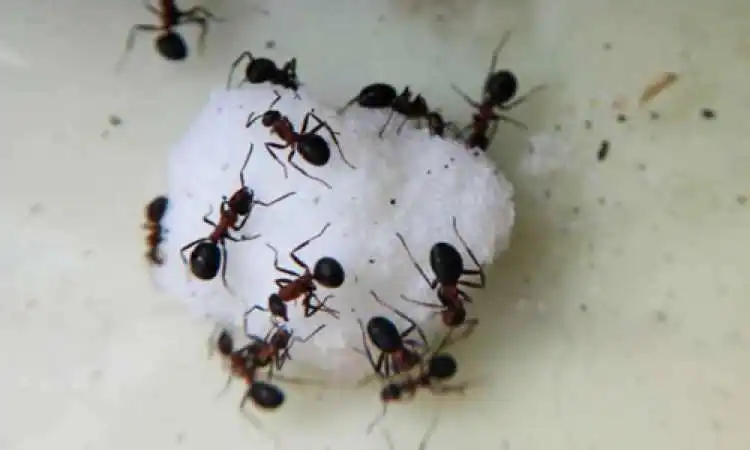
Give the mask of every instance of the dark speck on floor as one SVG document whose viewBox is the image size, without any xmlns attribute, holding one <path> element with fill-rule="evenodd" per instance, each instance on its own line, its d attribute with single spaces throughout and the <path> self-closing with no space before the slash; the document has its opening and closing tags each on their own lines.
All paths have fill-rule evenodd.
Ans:
<svg viewBox="0 0 750 450">
<path fill-rule="evenodd" d="M 431 170 L 427 170 L 426 173 L 428 175 L 430 175 L 432 173 Z"/>
<path fill-rule="evenodd" d="M 391 198 L 389 202 L 390 204 L 391 205 L 396 205 L 396 199 L 392 198 L 392 200 Z"/>
<path fill-rule="evenodd" d="M 445 169 L 448 169 L 449 167 L 448 163 L 447 165 L 446 163 L 444 166 Z"/>
<path fill-rule="evenodd" d="M 108 120 L 109 124 L 115 127 L 116 127 L 122 124 L 122 119 L 118 116 L 114 114 L 110 114 L 112 115 L 109 115 Z"/>
<path fill-rule="evenodd" d="M 627 121 L 627 117 L 625 114 L 621 113 L 616 116 L 617 123 L 624 123 Z"/>
<path fill-rule="evenodd" d="M 43 204 L 41 203 L 34 203 L 30 208 L 29 210 L 30 214 L 35 215 L 43 211 Z"/>
<path fill-rule="evenodd" d="M 276 46 L 276 41 L 274 40 L 269 40 L 265 42 L 265 48 L 268 49 L 274 49 Z"/>
<path fill-rule="evenodd" d="M 662 310 L 657 310 L 656 313 L 656 318 L 657 322 L 662 323 L 663 323 L 667 321 L 668 317 L 666 312 Z"/>
<path fill-rule="evenodd" d="M 748 199 L 749 198 L 745 195 L 739 194 L 736 198 L 737 203 L 740 205 L 744 205 L 747 203 Z"/>
<path fill-rule="evenodd" d="M 368 261 L 369 264 L 373 264 L 375 263 L 375 259 L 371 258 Z"/>
<path fill-rule="evenodd" d="M 660 118 L 660 114 L 658 112 L 654 111 L 650 111 L 649 114 L 650 119 L 653 120 L 657 120 Z"/>
<path fill-rule="evenodd" d="M 701 111 L 701 115 L 704 119 L 708 120 L 712 120 L 716 118 L 716 112 L 713 110 L 709 108 L 703 108 Z"/>
<path fill-rule="evenodd" d="M 610 142 L 607 140 L 602 140 L 598 151 L 597 156 L 598 161 L 603 161 L 607 158 L 610 148 Z"/>
<path fill-rule="evenodd" d="M 587 120 L 584 121 L 584 128 L 588 130 L 592 129 L 593 124 L 592 121 L 587 119 Z"/>
<path fill-rule="evenodd" d="M 597 200 L 600 205 L 605 205 L 606 203 L 606 198 L 604 197 L 599 197 Z"/>
<path fill-rule="evenodd" d="M 555 132 L 561 132 L 562 130 L 562 126 L 559 124 L 555 124 L 554 129 Z"/>
<path fill-rule="evenodd" d="M 451 162 L 455 162 L 455 158 L 451 157 L 450 160 Z"/>
<path fill-rule="evenodd" d="M 588 307 L 587 304 L 583 303 L 579 306 L 580 311 L 585 313 L 586 312 L 588 311 Z"/>
<path fill-rule="evenodd" d="M 637 167 L 638 170 L 642 172 L 646 170 L 647 167 L 646 164 L 642 163 L 638 163 L 636 167 Z"/>
<path fill-rule="evenodd" d="M 581 210 L 582 209 L 578 206 L 576 206 L 572 208 L 572 210 L 573 214 L 578 215 L 580 214 Z"/>
<path fill-rule="evenodd" d="M 608 42 L 604 42 L 602 46 L 603 50 L 607 50 L 605 51 L 611 50 L 612 46 L 612 44 Z"/>
<path fill-rule="evenodd" d="M 478 157 L 480 153 L 481 152 L 475 151 L 473 154 L 474 157 Z"/>
</svg>

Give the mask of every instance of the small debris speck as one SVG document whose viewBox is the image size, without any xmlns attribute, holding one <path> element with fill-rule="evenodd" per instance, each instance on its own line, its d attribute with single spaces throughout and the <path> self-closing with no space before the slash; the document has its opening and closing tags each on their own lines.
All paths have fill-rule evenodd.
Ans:
<svg viewBox="0 0 750 450">
<path fill-rule="evenodd" d="M 612 44 L 608 42 L 605 42 L 602 46 L 603 49 L 609 51 L 607 50 L 611 50 L 612 46 Z"/>
<path fill-rule="evenodd" d="M 276 46 L 276 41 L 274 40 L 269 40 L 265 42 L 265 48 L 268 49 L 274 49 Z"/>
<path fill-rule="evenodd" d="M 116 127 L 122 124 L 122 120 L 119 116 L 112 114 L 108 116 L 108 120 L 109 124 Z"/>
<path fill-rule="evenodd" d="M 396 199 L 390 199 L 389 203 L 391 204 L 389 205 L 395 205 L 396 203 Z"/>
<path fill-rule="evenodd" d="M 660 118 L 660 114 L 658 112 L 654 111 L 650 111 L 649 114 L 650 119 L 653 120 L 657 120 Z"/>
<path fill-rule="evenodd" d="M 598 161 L 604 161 L 607 157 L 609 152 L 610 146 L 610 142 L 607 140 L 602 140 L 598 151 L 597 156 Z"/>
<path fill-rule="evenodd" d="M 645 171 L 647 167 L 646 164 L 642 163 L 638 163 L 637 166 L 636 166 L 639 171 Z"/>
<path fill-rule="evenodd" d="M 481 152 L 475 151 L 473 155 L 474 157 L 478 157 L 480 153 Z"/>
<path fill-rule="evenodd" d="M 381 23 L 385 22 L 386 18 L 386 16 L 382 14 L 378 16 L 378 22 Z"/>
<path fill-rule="evenodd" d="M 627 117 L 625 114 L 621 113 L 616 116 L 617 123 L 624 123 L 627 121 Z"/>
<path fill-rule="evenodd" d="M 445 169 L 448 169 L 449 167 L 448 163 L 447 165 L 446 163 L 444 166 Z"/>
<path fill-rule="evenodd" d="M 736 196 L 736 200 L 739 205 L 745 205 L 747 202 L 748 201 L 748 197 L 745 195 L 741 195 L 743 194 Z"/>
<path fill-rule="evenodd" d="M 43 211 L 43 205 L 40 203 L 34 203 L 30 208 L 29 210 L 30 214 L 34 215 L 39 213 Z"/>
<path fill-rule="evenodd" d="M 555 124 L 554 129 L 555 132 L 561 132 L 562 130 L 562 126 L 559 124 Z"/>
<path fill-rule="evenodd" d="M 369 264 L 373 264 L 375 263 L 375 259 L 370 258 L 368 261 Z"/>
<path fill-rule="evenodd" d="M 582 209 L 578 206 L 576 206 L 572 208 L 572 210 L 573 214 L 578 215 L 580 214 L 581 210 Z"/>
<path fill-rule="evenodd" d="M 428 175 L 430 175 L 432 173 L 431 170 L 427 170 L 426 173 Z"/>
<path fill-rule="evenodd" d="M 583 303 L 579 306 L 580 311 L 584 312 L 584 313 L 588 311 L 588 307 L 587 304 Z"/>
<path fill-rule="evenodd" d="M 588 130 L 592 129 L 593 124 L 592 121 L 587 119 L 587 120 L 584 121 L 584 128 Z"/>
<path fill-rule="evenodd" d="M 662 310 L 658 310 L 657 312 L 656 310 L 656 318 L 658 322 L 662 323 L 666 322 L 668 317 L 666 312 Z"/>
<path fill-rule="evenodd" d="M 701 111 L 701 115 L 704 119 L 708 120 L 712 120 L 716 118 L 716 114 L 715 111 L 709 108 L 703 108 Z"/>
<path fill-rule="evenodd" d="M 544 190 L 544 195 L 546 199 L 550 199 L 552 194 L 551 189 L 550 190 L 549 188 Z"/>
<path fill-rule="evenodd" d="M 455 162 L 455 158 L 453 157 L 451 157 L 450 160 L 451 162 Z"/>
<path fill-rule="evenodd" d="M 606 203 L 606 198 L 604 197 L 599 197 L 597 200 L 600 205 L 605 205 Z"/>
</svg>

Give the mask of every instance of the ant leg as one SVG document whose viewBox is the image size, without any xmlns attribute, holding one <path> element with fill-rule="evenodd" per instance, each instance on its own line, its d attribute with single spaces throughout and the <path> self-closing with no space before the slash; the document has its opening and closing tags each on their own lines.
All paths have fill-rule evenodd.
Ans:
<svg viewBox="0 0 750 450">
<path fill-rule="evenodd" d="M 226 20 L 218 17 L 205 7 L 201 6 L 196 6 L 182 12 L 182 16 L 190 18 L 200 18 L 209 19 L 218 22 L 223 22 Z"/>
<path fill-rule="evenodd" d="M 222 259 L 220 263 L 221 265 L 221 272 L 222 282 L 224 286 L 230 293 L 235 293 L 230 287 L 227 282 L 226 278 L 227 266 L 227 260 L 228 254 L 225 242 L 221 239 L 220 245 L 222 252 Z"/>
<path fill-rule="evenodd" d="M 320 232 L 319 232 L 301 243 L 292 250 L 289 255 L 296 264 L 307 272 L 310 272 L 309 266 L 305 263 L 297 256 L 297 252 L 305 248 L 312 242 L 321 237 L 330 226 L 331 225 L 330 221 L 323 226 Z"/>
<path fill-rule="evenodd" d="M 274 149 L 281 150 L 289 147 L 289 144 L 284 145 L 271 142 L 266 142 L 265 147 L 269 153 L 274 159 L 282 168 L 284 172 L 285 179 L 288 178 L 288 170 L 286 166 L 277 155 Z"/>
<path fill-rule="evenodd" d="M 438 284 L 438 279 L 436 278 L 431 282 L 422 268 L 417 262 L 406 243 L 405 239 L 401 234 L 397 232 L 396 235 L 401 242 L 414 266 L 418 271 L 427 284 L 434 290 Z"/>
<path fill-rule="evenodd" d="M 200 26 L 200 31 L 198 39 L 198 52 L 202 53 L 205 48 L 205 41 L 208 31 L 208 22 L 206 18 L 202 17 L 191 16 L 185 15 L 188 13 L 183 13 L 186 18 L 179 21 L 180 25 L 188 24 L 192 24 Z"/>
<path fill-rule="evenodd" d="M 439 416 L 436 415 L 428 428 L 418 446 L 418 450 L 427 450 L 427 445 L 430 438 L 434 432 L 437 426 L 438 422 Z"/>
<path fill-rule="evenodd" d="M 293 191 L 285 194 L 269 202 L 263 202 L 258 200 L 254 200 L 253 204 L 256 205 L 264 207 L 269 207 L 283 200 L 296 194 L 297 193 Z"/>
<path fill-rule="evenodd" d="M 383 364 L 386 358 L 384 353 L 381 353 L 376 361 L 373 356 L 369 346 L 367 343 L 367 332 L 365 331 L 365 327 L 361 319 L 357 318 L 358 323 L 360 327 L 361 331 L 363 347 L 367 358 L 370 363 L 373 370 L 376 375 L 382 378 L 383 376 L 382 372 L 381 372 Z"/>
<path fill-rule="evenodd" d="M 467 93 L 466 93 L 457 86 L 455 84 L 451 84 L 451 88 L 459 95 L 471 106 L 476 109 L 478 109 L 481 105 L 477 102 L 470 98 Z"/>
<path fill-rule="evenodd" d="M 446 308 L 441 304 L 432 303 L 428 302 L 422 302 L 411 299 L 400 293 L 400 297 L 405 301 L 422 306 L 430 308 L 442 310 Z"/>
<path fill-rule="evenodd" d="M 226 88 L 229 89 L 231 85 L 231 81 L 233 74 L 238 66 L 244 58 L 248 58 L 251 64 L 254 59 L 252 55 L 249 51 L 245 51 L 240 54 L 232 64 L 230 68 L 230 72 L 227 81 Z"/>
<path fill-rule="evenodd" d="M 304 176 L 320 183 L 327 187 L 328 189 L 332 189 L 332 186 L 325 181 L 320 178 L 311 175 L 301 167 L 293 161 L 293 157 L 296 155 L 296 151 L 291 151 L 288 156 L 287 160 L 292 167 L 293 167 Z"/>
<path fill-rule="evenodd" d="M 138 24 L 131 27 L 128 36 L 126 40 L 125 52 L 128 53 L 134 48 L 135 38 L 138 32 L 161 32 L 163 27 L 149 24 Z"/>
<path fill-rule="evenodd" d="M 206 239 L 204 238 L 200 238 L 184 246 L 180 249 L 180 253 L 184 264 L 188 264 L 188 260 L 185 255 L 185 251 L 197 245 L 202 242 L 206 241 Z"/>
<path fill-rule="evenodd" d="M 525 124 L 517 120 L 505 115 L 497 115 L 497 120 L 502 121 L 509 123 L 517 128 L 521 130 L 526 131 L 528 130 L 528 126 Z M 493 139 L 494 137 L 494 132 L 495 134 L 497 128 L 495 126 L 495 130 L 492 134 Z"/>
<path fill-rule="evenodd" d="M 509 31 L 504 32 L 502 37 L 496 48 L 494 49 L 491 57 L 490 66 L 486 75 L 483 88 L 486 88 L 487 83 L 493 74 L 496 70 L 498 56 L 501 51 L 507 43 L 510 37 L 511 32 Z"/>
<path fill-rule="evenodd" d="M 257 120 L 263 117 L 263 114 L 256 114 L 255 112 L 251 112 L 248 116 L 245 127 L 246 127 L 246 129 L 250 128 Z"/>
<path fill-rule="evenodd" d="M 265 243 L 266 246 L 273 251 L 274 255 L 274 268 L 278 271 L 285 274 L 296 277 L 302 276 L 300 274 L 290 269 L 284 268 L 278 265 L 278 251 L 275 247 L 268 243 Z M 277 279 L 276 283 L 279 288 L 284 287 L 279 283 L 282 281 L 287 281 L 291 283 L 293 280 L 283 279 Z"/>
<path fill-rule="evenodd" d="M 355 96 L 350 100 L 343 106 L 336 110 L 336 115 L 339 116 L 343 115 L 344 112 L 355 103 L 359 100 L 359 96 Z"/>
<path fill-rule="evenodd" d="M 244 172 L 249 162 L 249 161 L 254 149 L 254 145 L 255 144 L 251 143 L 246 157 L 240 169 L 240 178 L 241 186 L 244 188 L 248 187 L 247 186 L 245 182 L 244 176 Z"/>
<path fill-rule="evenodd" d="M 144 0 L 143 3 L 144 8 L 153 14 L 159 16 L 161 15 L 161 13 L 158 8 L 157 8 L 148 0 Z"/>
<path fill-rule="evenodd" d="M 326 306 L 327 301 L 334 297 L 333 295 L 329 295 L 325 297 L 322 301 L 313 293 L 308 295 L 303 299 L 303 303 L 305 310 L 305 317 L 310 317 L 319 311 L 325 312 L 337 319 L 339 318 L 339 312 L 333 309 Z M 316 305 L 312 305 L 312 300 L 314 300 L 318 303 Z"/>
<path fill-rule="evenodd" d="M 402 131 L 405 126 L 410 119 L 407 116 L 401 123 L 396 130 L 396 134 L 399 135 Z M 421 125 L 421 124 L 422 123 L 418 124 Z"/>
<path fill-rule="evenodd" d="M 485 273 L 482 267 L 479 263 L 475 255 L 461 235 L 458 230 L 457 224 L 457 220 L 455 216 L 452 217 L 452 225 L 455 232 L 459 240 L 462 244 L 470 257 L 474 263 L 478 268 L 474 270 L 464 270 L 462 274 L 471 275 L 479 275 L 480 279 L 479 283 L 460 282 L 458 283 L 473 287 L 481 288 L 485 288 Z"/>
<path fill-rule="evenodd" d="M 344 162 L 352 169 L 356 169 L 356 167 L 349 162 L 346 158 L 344 154 L 339 141 L 337 137 L 340 133 L 333 130 L 328 123 L 315 114 L 313 109 L 309 114 L 318 122 L 318 126 L 313 130 L 317 131 L 321 126 L 330 134 L 331 138 L 336 146 L 341 157 Z"/>
<path fill-rule="evenodd" d="M 243 235 L 239 237 L 234 237 L 228 234 L 225 234 L 223 238 L 230 241 L 235 242 L 244 242 L 254 240 L 262 236 L 258 233 L 255 234 L 247 236 Z"/>
<path fill-rule="evenodd" d="M 270 103 L 268 108 L 266 109 L 268 110 L 272 110 L 276 104 L 280 101 L 281 97 L 281 94 L 276 90 L 274 90 L 275 97 L 273 101 Z"/>
<path fill-rule="evenodd" d="M 425 347 L 429 344 L 426 336 L 424 332 L 420 326 L 412 319 L 404 313 L 398 309 L 392 306 L 379 298 L 375 292 L 371 290 L 370 293 L 376 301 L 380 304 L 393 312 L 403 319 L 409 322 L 410 326 L 405 330 L 401 333 L 401 337 L 404 338 L 409 335 L 412 331 L 416 330 L 424 343 Z"/>
<path fill-rule="evenodd" d="M 393 117 L 395 113 L 395 110 L 391 109 L 386 121 L 380 129 L 378 133 L 378 137 L 382 139 L 384 133 Z"/>
<path fill-rule="evenodd" d="M 499 109 L 506 110 L 506 111 L 516 107 L 527 100 L 531 96 L 541 91 L 546 89 L 548 87 L 545 85 L 538 85 L 533 88 L 525 94 L 518 97 L 513 101 L 505 105 L 499 107 Z"/>
<path fill-rule="evenodd" d="M 312 332 L 307 336 L 305 338 L 301 338 L 297 336 L 292 336 L 292 341 L 295 342 L 305 343 L 307 342 L 318 333 L 327 326 L 324 324 L 318 327 Z"/>
<path fill-rule="evenodd" d="M 247 328 L 247 319 L 249 315 L 256 311 L 268 312 L 268 309 L 265 308 L 259 305 L 255 305 L 252 307 L 243 314 L 243 331 L 249 339 L 252 335 Z"/>
<path fill-rule="evenodd" d="M 459 335 L 450 339 L 446 342 L 444 346 L 451 345 L 457 342 L 467 338 L 472 335 L 476 327 L 479 323 L 479 321 L 476 317 L 471 319 L 467 319 L 462 326 L 463 326 L 463 331 Z"/>
</svg>

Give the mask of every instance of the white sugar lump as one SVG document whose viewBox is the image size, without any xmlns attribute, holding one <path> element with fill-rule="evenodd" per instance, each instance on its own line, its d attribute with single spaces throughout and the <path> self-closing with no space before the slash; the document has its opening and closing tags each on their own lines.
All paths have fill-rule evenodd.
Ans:
<svg viewBox="0 0 750 450">
<path fill-rule="evenodd" d="M 337 132 L 343 152 L 355 170 L 345 164 L 326 132 L 321 135 L 332 145 L 329 164 L 316 168 L 297 154 L 294 161 L 311 175 L 327 182 L 332 188 L 302 175 L 286 162 L 289 149 L 275 150 L 288 169 L 288 177 L 266 149 L 265 142 L 282 142 L 258 121 L 247 130 L 245 126 L 250 113 L 263 114 L 276 96 L 273 87 L 252 85 L 236 90 L 216 90 L 183 139 L 172 149 L 169 159 L 169 207 L 162 223 L 167 231 L 161 250 L 166 263 L 154 272 L 154 280 L 164 290 L 187 303 L 190 309 L 219 323 L 242 326 L 244 311 L 257 304 L 266 307 L 269 295 L 278 291 L 274 279 L 290 277 L 273 269 L 273 251 L 264 244 L 268 243 L 279 250 L 279 265 L 302 273 L 288 254 L 297 245 L 321 231 L 327 222 L 331 225 L 321 237 L 299 252 L 300 258 L 312 268 L 318 259 L 325 256 L 336 258 L 345 269 L 345 282 L 337 289 L 318 288 L 319 298 L 334 295 L 327 305 L 341 313 L 338 320 L 323 312 L 305 319 L 300 303 L 288 302 L 289 326 L 297 336 L 305 337 L 321 324 L 328 325 L 307 343 L 295 343 L 284 372 L 307 366 L 333 372 L 336 378 L 353 380 L 372 372 L 365 358 L 351 349 L 361 347 L 361 335 L 356 319 L 385 314 L 402 329 L 407 325 L 373 300 L 370 290 L 417 321 L 428 325 L 428 336 L 443 331 L 431 309 L 403 301 L 400 294 L 421 302 L 436 302 L 436 296 L 414 268 L 395 234 L 401 231 L 411 249 L 431 278 L 428 254 L 432 245 L 440 241 L 452 243 L 462 254 L 468 267 L 472 264 L 453 231 L 451 218 L 455 215 L 459 231 L 485 268 L 508 246 L 514 215 L 511 185 L 484 154 L 468 151 L 459 143 L 430 136 L 427 131 L 408 125 L 397 136 L 396 129 L 402 120 L 394 120 L 382 139 L 377 136 L 387 112 L 352 107 L 340 118 L 334 109 L 310 98 L 303 88 L 300 100 L 285 90 L 275 108 L 288 117 L 299 132 L 303 116 L 312 109 Z M 202 221 L 203 216 L 211 211 L 210 219 L 216 223 L 222 196 L 229 196 L 241 187 L 239 172 L 252 142 L 253 151 L 243 176 L 259 201 L 268 202 L 292 191 L 294 195 L 270 207 L 256 207 L 244 228 L 233 236 L 261 234 L 259 239 L 243 242 L 227 242 L 227 282 L 234 294 L 223 286 L 220 274 L 206 282 L 191 275 L 180 255 L 181 246 L 210 234 L 213 228 Z M 271 325 L 268 314 L 257 311 L 248 316 L 248 331 L 263 337 Z"/>
</svg>

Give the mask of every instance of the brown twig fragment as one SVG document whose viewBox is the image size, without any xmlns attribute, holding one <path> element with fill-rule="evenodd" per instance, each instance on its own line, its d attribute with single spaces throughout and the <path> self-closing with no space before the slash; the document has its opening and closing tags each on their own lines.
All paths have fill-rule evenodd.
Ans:
<svg viewBox="0 0 750 450">
<path fill-rule="evenodd" d="M 642 93 L 639 100 L 639 106 L 643 106 L 652 100 L 663 91 L 676 82 L 678 78 L 678 74 L 674 72 L 665 72 L 660 75 L 660 77 L 645 88 Z"/>
</svg>

